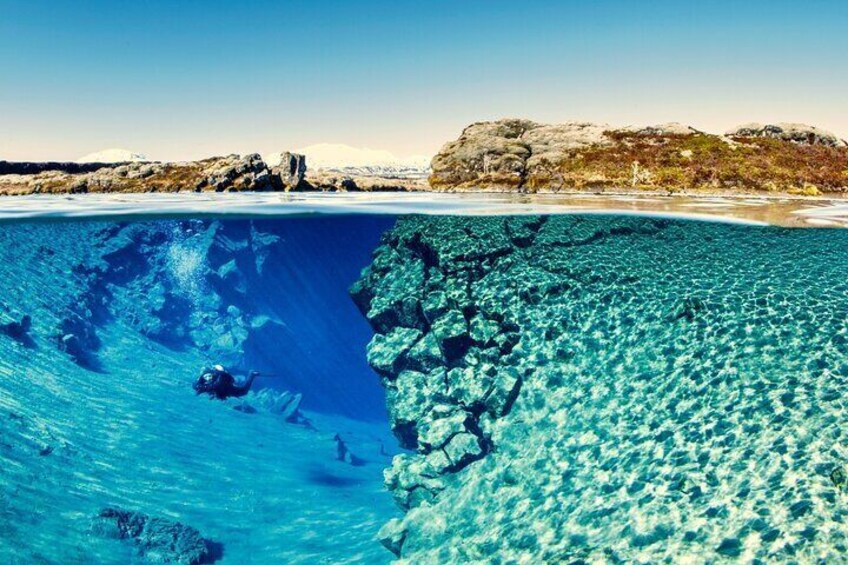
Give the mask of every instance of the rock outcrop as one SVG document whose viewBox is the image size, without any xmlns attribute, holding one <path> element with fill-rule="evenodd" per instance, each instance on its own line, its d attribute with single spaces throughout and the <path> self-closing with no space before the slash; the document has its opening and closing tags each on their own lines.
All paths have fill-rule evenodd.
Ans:
<svg viewBox="0 0 848 565">
<path fill-rule="evenodd" d="M 386 524 L 378 537 L 404 563 L 617 563 L 716 562 L 729 558 L 765 562 L 840 560 L 845 546 L 842 458 L 834 448 L 843 433 L 844 358 L 844 295 L 831 293 L 832 285 L 844 290 L 848 271 L 830 234 L 814 230 L 780 230 L 640 218 L 551 216 L 510 218 L 410 217 L 399 219 L 350 293 L 376 332 L 366 354 L 385 387 L 392 430 L 409 453 L 396 456 L 384 479 L 406 516 Z"/>
<path fill-rule="evenodd" d="M 848 146 L 834 135 L 810 126 L 795 124 L 761 125 L 753 124 L 734 129 L 726 137 L 705 133 L 679 123 L 620 128 L 597 124 L 572 122 L 550 126 L 516 118 L 472 124 L 465 129 L 457 140 L 447 143 L 432 160 L 431 188 L 438 191 L 474 191 L 555 192 L 563 190 L 590 189 L 735 192 L 758 191 L 796 193 L 809 195 L 826 192 L 844 192 L 848 186 Z"/>
<path fill-rule="evenodd" d="M 307 170 L 306 156 L 289 152 L 285 152 L 281 154 L 280 162 L 276 166 L 272 167 L 271 172 L 274 177 L 279 178 L 281 187 L 290 187 L 294 189 L 302 188 L 302 184 Z"/>
<path fill-rule="evenodd" d="M 428 186 L 423 176 L 401 176 L 381 173 L 380 169 L 370 172 L 363 168 L 346 171 L 310 171 L 307 176 L 307 161 L 304 155 L 286 152 L 279 154 L 279 162 L 271 167 L 257 154 L 224 156 L 189 162 L 139 162 L 108 164 L 98 163 L 15 163 L 0 161 L 0 195 L 110 193 L 175 192 L 307 191 L 330 192 L 376 192 L 426 190 Z"/>
<path fill-rule="evenodd" d="M 430 182 L 434 188 L 473 186 L 477 187 L 498 186 L 508 188 L 520 188 L 527 183 L 527 178 L 534 168 L 554 165 L 569 151 L 608 142 L 604 133 L 609 126 L 587 123 L 572 122 L 556 125 L 544 125 L 526 120 L 509 119 L 500 121 L 475 123 L 465 129 L 458 140 L 449 143 L 433 158 Z"/>
</svg>

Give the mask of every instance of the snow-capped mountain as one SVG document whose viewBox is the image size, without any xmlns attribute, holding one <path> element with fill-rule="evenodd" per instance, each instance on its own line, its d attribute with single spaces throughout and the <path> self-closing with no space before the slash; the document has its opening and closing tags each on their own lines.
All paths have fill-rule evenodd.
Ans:
<svg viewBox="0 0 848 565">
<path fill-rule="evenodd" d="M 113 163 L 149 161 L 145 155 L 124 149 L 116 148 L 111 148 L 86 155 L 78 159 L 76 163 Z"/>
<path fill-rule="evenodd" d="M 366 148 L 357 148 L 345 144 L 327 143 L 320 143 L 299 149 L 297 152 L 306 155 L 309 166 L 319 169 L 346 167 L 414 167 L 421 168 L 429 166 L 430 158 L 426 156 L 417 155 L 401 158 L 386 150 L 381 150 Z"/>
<path fill-rule="evenodd" d="M 306 155 L 307 170 L 334 172 L 348 176 L 357 176 L 391 178 L 424 178 L 430 173 L 430 157 L 418 155 L 401 158 L 386 150 L 353 147 L 345 144 L 327 143 L 320 143 L 299 149 L 295 152 Z M 272 165 L 278 163 L 280 158 L 278 153 L 265 158 L 265 162 Z"/>
</svg>

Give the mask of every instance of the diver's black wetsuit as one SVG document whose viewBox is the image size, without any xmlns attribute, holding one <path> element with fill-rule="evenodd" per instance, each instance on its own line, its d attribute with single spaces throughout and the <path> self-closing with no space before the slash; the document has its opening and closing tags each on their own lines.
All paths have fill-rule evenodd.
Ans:
<svg viewBox="0 0 848 565">
<path fill-rule="evenodd" d="M 211 397 L 221 400 L 231 397 L 241 397 L 246 395 L 249 391 L 255 378 L 260 374 L 253 370 L 244 384 L 240 385 L 236 384 L 235 378 L 220 366 L 209 369 L 205 369 L 193 385 L 196 394 L 207 394 Z"/>
</svg>

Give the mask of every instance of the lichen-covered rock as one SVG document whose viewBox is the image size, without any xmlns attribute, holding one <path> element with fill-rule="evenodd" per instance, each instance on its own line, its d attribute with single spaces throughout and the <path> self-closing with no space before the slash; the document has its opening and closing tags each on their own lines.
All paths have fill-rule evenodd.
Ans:
<svg viewBox="0 0 848 565">
<path fill-rule="evenodd" d="M 271 169 L 271 174 L 279 179 L 279 188 L 286 190 L 298 190 L 302 187 L 307 169 L 306 156 L 289 152 L 283 152 L 281 156 L 280 162 Z"/>
<path fill-rule="evenodd" d="M 475 123 L 465 129 L 458 140 L 446 144 L 432 161 L 431 187 L 456 187 L 465 185 L 519 187 L 523 184 L 530 169 L 558 162 L 564 152 L 576 148 L 603 142 L 604 126 L 593 124 L 572 122 L 558 125 L 543 125 L 528 120 L 507 119 L 499 121 Z"/>
<path fill-rule="evenodd" d="M 197 191 L 208 190 L 219 192 L 231 190 L 266 190 L 271 188 L 271 182 L 268 168 L 259 154 L 251 154 L 246 156 L 234 155 L 216 159 L 204 168 L 201 178 L 196 186 Z"/>
</svg>

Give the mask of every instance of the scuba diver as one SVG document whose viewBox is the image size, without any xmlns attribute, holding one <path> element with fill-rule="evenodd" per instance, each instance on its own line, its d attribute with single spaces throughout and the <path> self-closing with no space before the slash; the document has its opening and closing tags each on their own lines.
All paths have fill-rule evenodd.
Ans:
<svg viewBox="0 0 848 565">
<path fill-rule="evenodd" d="M 212 398 L 223 400 L 232 397 L 243 397 L 248 393 L 255 379 L 260 376 L 260 372 L 254 371 L 250 372 L 246 381 L 241 384 L 237 384 L 235 379 L 222 365 L 215 365 L 213 368 L 205 368 L 193 385 L 196 395 L 207 394 Z"/>
</svg>

